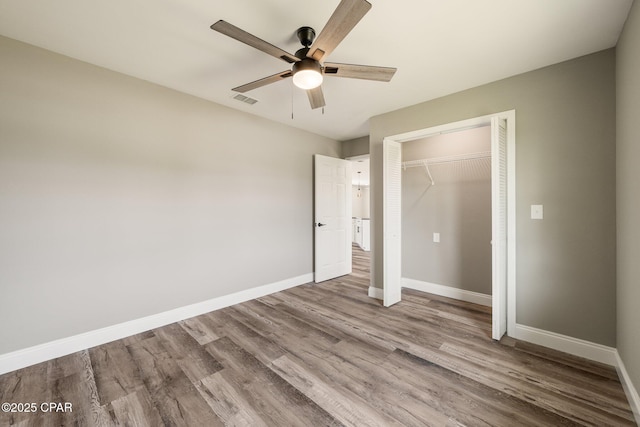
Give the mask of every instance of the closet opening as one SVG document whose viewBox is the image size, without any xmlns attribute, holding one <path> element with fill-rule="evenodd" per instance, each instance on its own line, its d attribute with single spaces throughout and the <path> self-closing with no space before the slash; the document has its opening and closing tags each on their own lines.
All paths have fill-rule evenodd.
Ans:
<svg viewBox="0 0 640 427">
<path fill-rule="evenodd" d="M 492 338 L 499 339 L 515 325 L 515 110 L 393 136 L 383 139 L 383 285 L 384 305 L 389 306 L 400 301 L 403 287 L 463 300 L 492 307 Z"/>
<path fill-rule="evenodd" d="M 491 132 L 490 124 L 484 124 L 479 127 L 434 135 L 402 143 L 402 182 L 401 189 L 402 235 L 402 287 L 441 295 L 491 307 L 492 293 L 492 275 Z"/>
</svg>

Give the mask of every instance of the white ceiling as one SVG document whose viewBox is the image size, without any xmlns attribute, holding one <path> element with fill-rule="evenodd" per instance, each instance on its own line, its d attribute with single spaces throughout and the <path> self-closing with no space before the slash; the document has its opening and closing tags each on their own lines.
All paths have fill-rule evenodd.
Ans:
<svg viewBox="0 0 640 427">
<path fill-rule="evenodd" d="M 373 116 L 562 61 L 615 46 L 633 0 L 372 0 L 372 9 L 329 57 L 329 62 L 336 62 L 397 67 L 398 71 L 390 83 L 326 77 L 323 88 L 327 105 L 324 112 L 310 109 L 305 92 L 291 87 L 290 79 L 246 93 L 260 102 L 252 106 L 233 100 L 231 88 L 287 69 L 287 64 L 209 29 L 212 23 L 223 19 L 291 53 L 300 48 L 294 30 L 303 25 L 313 26 L 318 34 L 340 1 L 248 0 L 225 1 L 173 0 L 112 0 L 106 1 L 76 0 L 0 0 L 0 34 L 97 65 L 334 139 L 345 140 L 368 134 L 368 119 Z"/>
</svg>

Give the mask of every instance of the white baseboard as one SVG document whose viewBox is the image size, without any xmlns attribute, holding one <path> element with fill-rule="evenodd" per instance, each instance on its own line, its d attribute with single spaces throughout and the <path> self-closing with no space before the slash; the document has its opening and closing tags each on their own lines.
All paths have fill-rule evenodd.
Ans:
<svg viewBox="0 0 640 427">
<path fill-rule="evenodd" d="M 120 339 L 196 316 L 267 295 L 313 281 L 313 273 L 304 275 L 249 289 L 149 316 L 69 337 L 0 355 L 0 375 L 9 372 L 99 345 Z"/>
<path fill-rule="evenodd" d="M 516 324 L 514 331 L 509 333 L 511 337 L 581 357 L 613 366 L 617 365 L 616 356 L 616 349 L 611 347 L 552 332 L 539 329 L 520 324 Z"/>
<path fill-rule="evenodd" d="M 402 287 L 428 293 L 482 305 L 492 307 L 492 296 L 484 294 L 465 290 L 437 284 L 417 280 L 408 278 L 401 278 Z"/>
<path fill-rule="evenodd" d="M 377 288 L 370 286 L 368 289 L 368 296 L 372 298 L 377 298 L 375 299 L 383 300 L 384 298 L 383 289 Z"/>
<path fill-rule="evenodd" d="M 616 366 L 617 372 L 630 405 L 634 415 L 636 423 L 640 426 L 640 396 L 637 390 L 634 386 L 630 378 L 623 362 L 617 350 L 616 351 Z"/>
</svg>

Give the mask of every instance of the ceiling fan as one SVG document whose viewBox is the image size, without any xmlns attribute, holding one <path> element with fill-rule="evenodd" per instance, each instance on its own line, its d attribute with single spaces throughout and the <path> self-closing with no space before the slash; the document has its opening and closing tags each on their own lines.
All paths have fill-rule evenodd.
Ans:
<svg viewBox="0 0 640 427">
<path fill-rule="evenodd" d="M 221 19 L 212 25 L 212 29 L 286 62 L 291 64 L 291 69 L 236 87 L 231 90 L 242 93 L 291 77 L 296 86 L 307 91 L 308 96 L 312 109 L 326 106 L 321 86 L 324 75 L 338 77 L 353 78 L 386 82 L 390 81 L 397 68 L 324 62 L 325 58 L 330 54 L 371 8 L 371 4 L 365 0 L 342 0 L 317 38 L 314 28 L 308 27 L 301 27 L 295 32 L 303 47 L 293 55 Z"/>
</svg>

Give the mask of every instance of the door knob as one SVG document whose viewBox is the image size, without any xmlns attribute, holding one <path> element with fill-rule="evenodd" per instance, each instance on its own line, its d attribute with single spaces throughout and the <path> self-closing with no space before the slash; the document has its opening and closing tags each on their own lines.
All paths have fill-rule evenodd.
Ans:
<svg viewBox="0 0 640 427">
<path fill-rule="evenodd" d="M 317 226 L 320 227 L 327 225 L 322 223 L 317 223 Z"/>
</svg>

